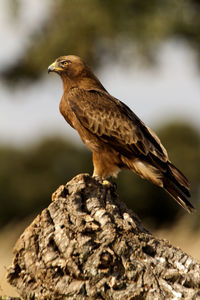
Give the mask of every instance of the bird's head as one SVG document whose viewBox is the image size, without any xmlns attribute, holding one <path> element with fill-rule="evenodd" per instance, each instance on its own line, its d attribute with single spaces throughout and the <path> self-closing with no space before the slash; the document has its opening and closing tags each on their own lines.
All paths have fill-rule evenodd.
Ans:
<svg viewBox="0 0 200 300">
<path fill-rule="evenodd" d="M 50 72 L 54 72 L 58 73 L 61 77 L 65 77 L 66 76 L 71 79 L 76 78 L 82 74 L 87 67 L 86 66 L 82 59 L 80 57 L 72 55 L 67 55 L 69 56 L 62 56 L 56 59 L 48 68 L 48 73 Z"/>
<path fill-rule="evenodd" d="M 79 57 L 74 55 L 69 55 L 67 56 L 62 56 L 56 59 L 55 62 L 51 64 L 48 68 L 48 73 L 50 72 L 54 72 L 58 73 L 61 77 L 63 81 L 64 85 L 64 89 L 69 88 L 74 85 L 82 88 L 89 89 L 93 89 L 97 88 L 99 89 L 106 90 L 84 61 Z"/>
</svg>

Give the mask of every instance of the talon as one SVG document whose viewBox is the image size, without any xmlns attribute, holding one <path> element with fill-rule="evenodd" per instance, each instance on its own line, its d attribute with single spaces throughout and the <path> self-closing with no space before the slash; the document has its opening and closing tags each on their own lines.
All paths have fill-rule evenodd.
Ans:
<svg viewBox="0 0 200 300">
<path fill-rule="evenodd" d="M 103 185 L 110 185 L 111 183 L 107 180 L 103 180 Z"/>
</svg>

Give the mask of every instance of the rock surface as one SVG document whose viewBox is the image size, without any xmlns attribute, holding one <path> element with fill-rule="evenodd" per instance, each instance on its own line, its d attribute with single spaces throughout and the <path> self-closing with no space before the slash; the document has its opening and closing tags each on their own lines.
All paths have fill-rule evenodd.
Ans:
<svg viewBox="0 0 200 300">
<path fill-rule="evenodd" d="M 111 184 L 104 182 L 99 178 L 93 178 L 86 174 L 79 174 L 65 185 L 60 186 L 52 196 L 52 203 L 37 216 L 30 226 L 26 229 L 17 242 L 14 249 L 14 257 L 12 266 L 8 269 L 8 281 L 16 287 L 20 295 L 25 299 L 74 299 L 78 300 L 91 299 L 133 299 L 200 299 L 200 265 L 192 258 L 179 249 L 172 246 L 168 241 L 154 238 L 142 225 L 138 217 L 117 198 L 115 187 Z"/>
</svg>

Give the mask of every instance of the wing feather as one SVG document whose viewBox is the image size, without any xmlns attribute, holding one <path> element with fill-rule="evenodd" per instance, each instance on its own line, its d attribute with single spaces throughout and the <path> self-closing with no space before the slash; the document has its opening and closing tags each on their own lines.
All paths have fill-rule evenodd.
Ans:
<svg viewBox="0 0 200 300">
<path fill-rule="evenodd" d="M 124 103 L 114 98 L 105 91 L 97 90 L 86 90 L 78 88 L 73 88 L 68 92 L 67 100 L 72 110 L 80 122 L 87 130 L 96 135 L 105 142 L 109 143 L 123 151 L 128 155 L 130 155 L 136 152 L 146 156 L 151 153 L 158 157 L 162 161 L 167 161 L 168 159 L 167 153 L 156 134 L 147 127 L 143 123 Z"/>
</svg>

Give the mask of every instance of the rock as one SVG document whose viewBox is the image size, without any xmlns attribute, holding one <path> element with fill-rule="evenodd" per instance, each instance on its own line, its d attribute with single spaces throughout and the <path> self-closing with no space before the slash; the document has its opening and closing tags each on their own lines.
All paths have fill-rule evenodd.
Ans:
<svg viewBox="0 0 200 300">
<path fill-rule="evenodd" d="M 11 285 L 15 286 L 21 296 L 25 299 L 110 299 L 127 299 L 200 299 L 200 265 L 191 257 L 186 254 L 180 249 L 174 247 L 167 241 L 156 238 L 144 228 L 135 213 L 128 209 L 124 203 L 119 201 L 114 184 L 104 182 L 99 178 L 94 178 L 86 174 L 79 174 L 65 185 L 60 186 L 52 196 L 52 203 L 37 216 L 30 226 L 26 229 L 17 242 L 14 249 L 14 257 L 12 266 L 8 269 L 8 279 Z"/>
</svg>

